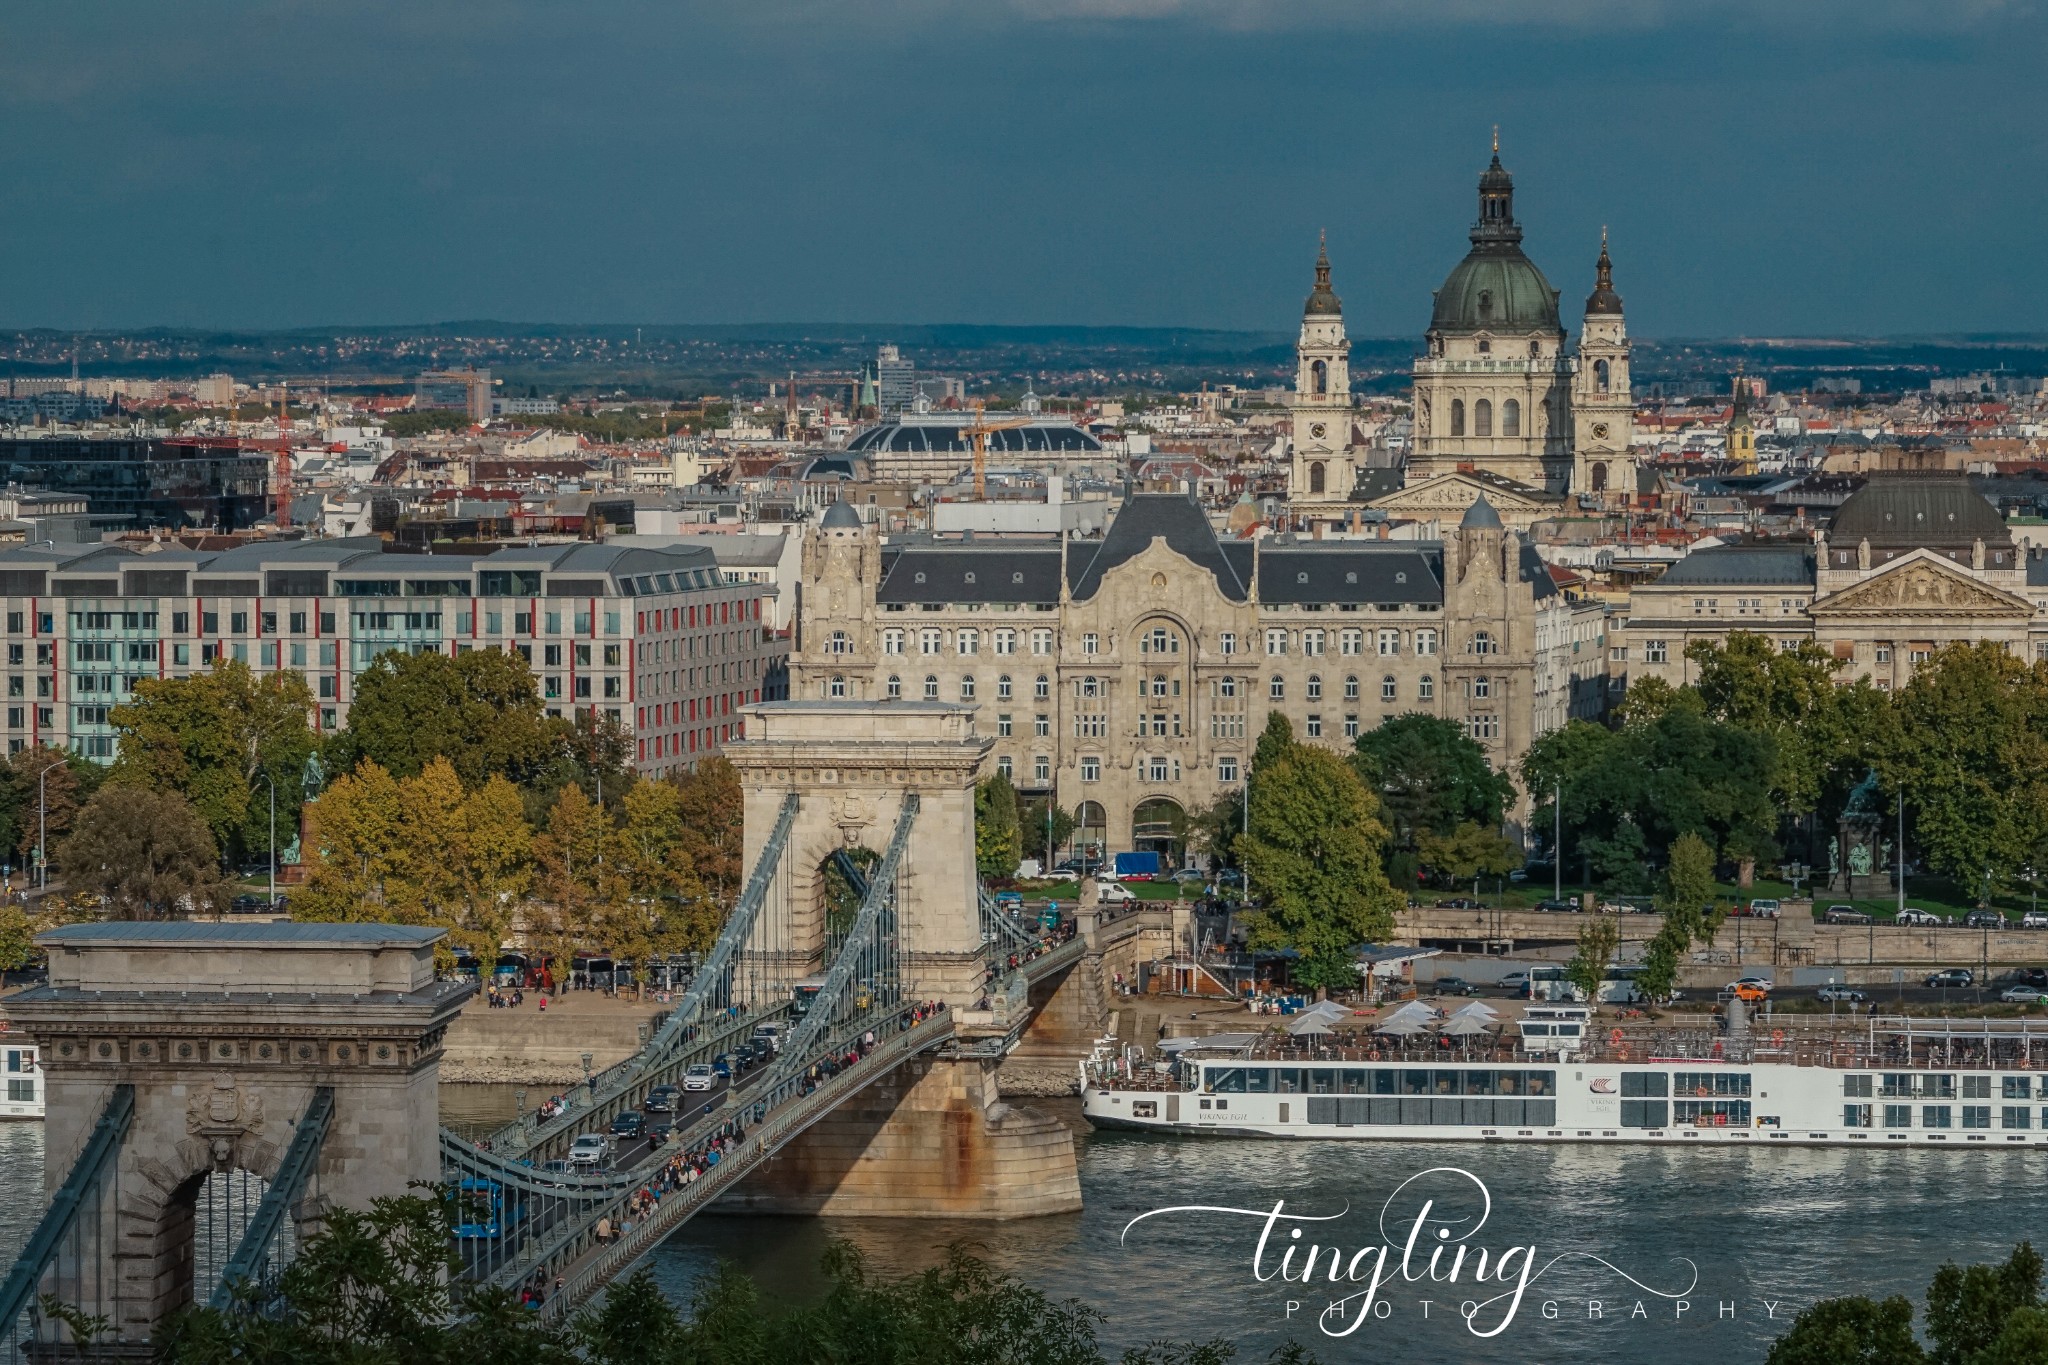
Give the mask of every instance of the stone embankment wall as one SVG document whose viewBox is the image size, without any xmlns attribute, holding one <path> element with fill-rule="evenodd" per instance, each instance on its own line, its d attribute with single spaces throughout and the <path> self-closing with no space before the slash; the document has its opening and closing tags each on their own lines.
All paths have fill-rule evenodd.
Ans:
<svg viewBox="0 0 2048 1365">
<path fill-rule="evenodd" d="M 591 1053 L 593 1070 L 600 1070 L 636 1052 L 658 1006 L 578 992 L 552 1004 L 544 1015 L 538 1008 L 538 993 L 529 991 L 519 1008 L 491 1009 L 481 997 L 469 1004 L 447 1033 L 439 1077 L 445 1082 L 487 1082 L 560 1087 L 583 1081 L 582 1053 Z"/>
</svg>

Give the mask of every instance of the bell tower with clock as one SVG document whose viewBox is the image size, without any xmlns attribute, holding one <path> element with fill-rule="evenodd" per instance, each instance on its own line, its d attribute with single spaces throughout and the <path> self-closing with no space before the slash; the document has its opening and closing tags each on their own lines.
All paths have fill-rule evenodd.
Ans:
<svg viewBox="0 0 2048 1365">
<path fill-rule="evenodd" d="M 1621 296 L 1615 290 L 1604 228 L 1595 289 L 1587 301 L 1573 385 L 1574 455 L 1571 491 L 1594 494 L 1605 500 L 1622 500 L 1634 494 L 1634 466 L 1631 456 L 1633 407 L 1629 367 L 1630 357 Z"/>
<path fill-rule="evenodd" d="M 1355 480 L 1350 383 L 1348 371 L 1349 350 L 1339 300 L 1331 288 L 1326 243 L 1319 243 L 1314 287 L 1306 302 L 1297 350 L 1298 368 L 1293 404 L 1290 502 L 1300 504 L 1345 502 L 1350 496 Z"/>
</svg>

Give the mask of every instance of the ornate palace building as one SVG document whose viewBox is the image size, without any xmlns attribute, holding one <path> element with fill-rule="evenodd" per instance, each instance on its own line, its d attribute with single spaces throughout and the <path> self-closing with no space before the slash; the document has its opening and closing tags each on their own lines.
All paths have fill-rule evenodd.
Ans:
<svg viewBox="0 0 2048 1365">
<path fill-rule="evenodd" d="M 1078 841 L 1111 849 L 1154 848 L 1178 855 L 1187 813 L 1242 785 L 1255 739 L 1272 710 L 1288 715 L 1298 737 L 1342 750 L 1385 718 L 1413 710 L 1457 719 L 1502 768 L 1514 764 L 1537 734 L 1605 708 L 1607 647 L 1601 607 L 1569 601 L 1530 547 L 1481 499 L 1441 541 L 1220 539 L 1201 507 L 1180 493 L 1129 496 L 1101 536 L 883 539 L 847 505 L 834 505 L 803 540 L 793 698 L 969 702 L 980 707 L 979 730 L 995 739 L 994 761 L 1026 795 L 1050 794 L 1081 821 Z"/>
<path fill-rule="evenodd" d="M 1785 648 L 1815 642 L 1843 662 L 1842 681 L 1868 676 L 1881 690 L 1903 686 L 1934 649 L 1955 642 L 1997 641 L 2026 658 L 2048 658 L 2048 558 L 2015 543 L 2009 529 L 1966 477 L 1947 473 L 1875 473 L 1840 507 L 1829 530 L 1807 544 L 1728 546 L 1696 550 L 1631 595 L 1627 619 L 1615 634 L 1615 671 L 1634 679 L 1652 675 L 1680 685 L 1697 673 L 1684 651 L 1695 640 L 1721 641 L 1736 630 L 1762 634 Z"/>
</svg>

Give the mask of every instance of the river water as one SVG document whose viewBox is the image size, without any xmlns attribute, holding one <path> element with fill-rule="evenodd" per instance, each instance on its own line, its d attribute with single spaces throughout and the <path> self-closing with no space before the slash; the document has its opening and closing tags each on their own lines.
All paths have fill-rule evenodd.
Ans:
<svg viewBox="0 0 2048 1365">
<path fill-rule="evenodd" d="M 820 1292 L 818 1260 L 830 1238 L 850 1238 L 880 1271 L 897 1274 L 938 1263 L 948 1243 L 966 1241 L 997 1266 L 1061 1299 L 1078 1297 L 1102 1313 L 1101 1340 L 1115 1349 L 1155 1339 L 1231 1338 L 1248 1363 L 1291 1335 L 1328 1363 L 1437 1358 L 1474 1362 L 1549 1360 L 1626 1363 L 1666 1359 L 1759 1360 L 1799 1307 L 1825 1295 L 1903 1293 L 1917 1302 L 1940 1262 L 1996 1259 L 2048 1222 L 2048 1191 L 2037 1151 L 1706 1150 L 1315 1141 L 1193 1140 L 1088 1132 L 1074 1102 L 1046 1102 L 1080 1131 L 1083 1212 L 1017 1223 L 700 1216 L 663 1247 L 652 1264 L 659 1282 L 679 1299 L 722 1257 L 754 1274 L 769 1301 L 798 1301 Z M 0 1124 L 0 1258 L 11 1261 L 34 1216 L 39 1186 L 40 1124 Z M 483 1128 L 513 1113 L 511 1087 L 446 1086 L 443 1117 L 454 1127 Z M 1350 1335 L 1324 1335 L 1316 1320 L 1332 1300 L 1363 1294 L 1371 1278 L 1372 1248 L 1390 1246 L 1378 1291 Z M 1283 1212 L 1327 1221 L 1276 1223 L 1255 1268 L 1266 1213 L 1284 1200 Z M 1404 1280 L 1400 1256 L 1426 1200 L 1428 1214 Z M 1332 1289 L 1327 1272 L 1334 1246 L 1357 1278 Z M 1307 1246 L 1320 1247 L 1314 1284 L 1298 1281 Z M 1511 1298 L 1526 1260 L 1537 1273 L 1515 1304 Z M 1335 1332 L 1361 1315 L 1356 1296 L 1343 1319 L 1325 1318 Z M 1146 1213 L 1195 1205 L 1248 1210 L 1223 1212 Z M 1469 1254 L 1454 1281 L 1450 1248 L 1463 1244 Z M 1490 1257 L 1483 1288 L 1472 1275 L 1481 1248 Z M 1442 1243 L 1436 1282 L 1426 1278 L 1431 1248 Z"/>
</svg>

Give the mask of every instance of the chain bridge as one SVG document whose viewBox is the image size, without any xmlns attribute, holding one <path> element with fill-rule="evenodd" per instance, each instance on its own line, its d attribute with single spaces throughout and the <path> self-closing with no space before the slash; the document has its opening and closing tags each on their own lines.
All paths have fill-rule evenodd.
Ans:
<svg viewBox="0 0 2048 1365">
<path fill-rule="evenodd" d="M 1108 1014 L 1093 912 L 1046 931 L 999 911 L 974 874 L 974 786 L 992 746 L 976 734 L 971 706 L 797 702 L 748 708 L 748 738 L 729 752 L 743 778 L 747 881 L 714 946 L 643 1048 L 573 1091 L 560 1111 L 523 1116 L 482 1140 L 440 1128 L 436 1087 L 443 1036 L 477 985 L 436 979 L 436 929 L 370 924 L 77 924 L 40 936 L 51 962 L 47 983 L 10 999 L 12 1019 L 38 1039 L 47 1075 L 46 1212 L 0 1290 L 7 1360 L 25 1360 L 67 1337 L 42 1306 L 51 1299 L 107 1319 L 97 1358 L 136 1358 L 165 1317 L 194 1301 L 263 1312 L 264 1292 L 329 1210 L 438 1182 L 453 1205 L 452 1253 L 462 1275 L 521 1293 L 542 1313 L 563 1314 L 590 1300 L 701 1209 L 1019 1218 L 1080 1207 L 1072 1136 L 1056 1119 L 998 1101 L 993 1071 L 1026 1036 L 1083 1051 Z M 675 1087 L 669 1140 L 586 1151 L 620 1114 L 641 1110 L 657 1087 Z M 734 1061 L 756 1037 L 774 1036 L 776 1050 L 754 1067 Z M 718 1071 L 709 1090 L 682 1088 L 692 1066 Z"/>
</svg>

